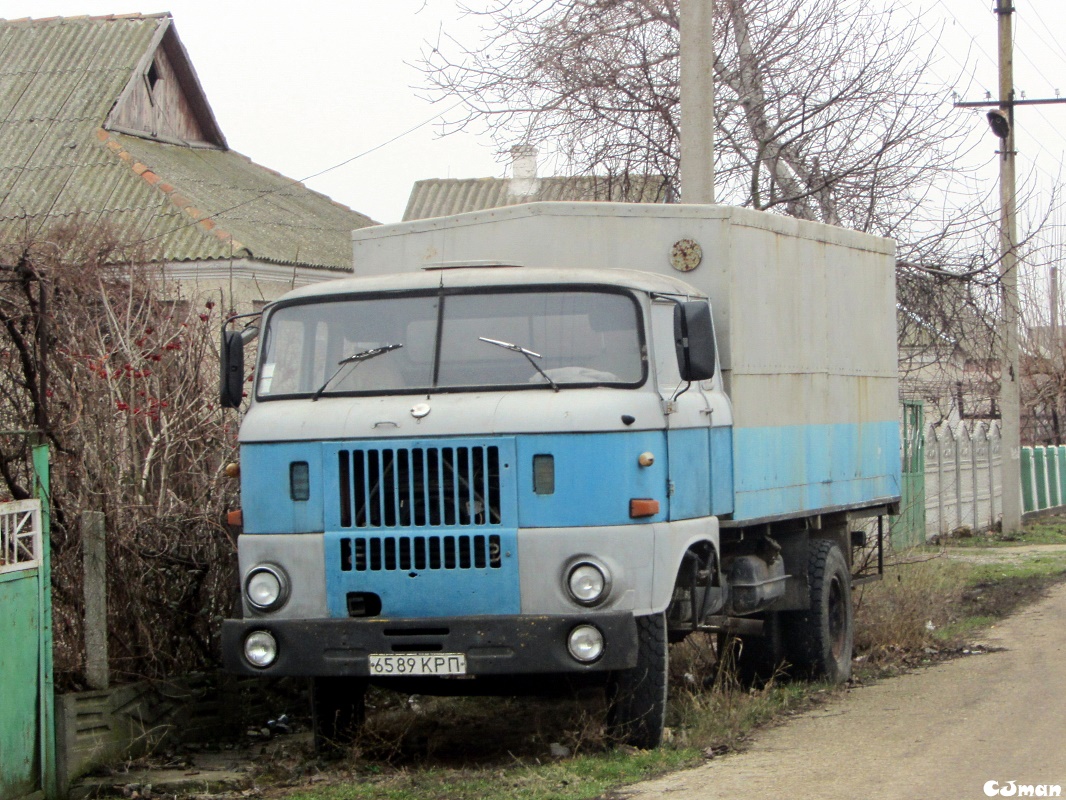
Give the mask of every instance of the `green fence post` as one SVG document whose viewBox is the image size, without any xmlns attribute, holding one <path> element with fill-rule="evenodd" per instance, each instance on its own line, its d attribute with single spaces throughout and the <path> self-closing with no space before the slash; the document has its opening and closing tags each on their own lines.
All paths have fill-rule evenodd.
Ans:
<svg viewBox="0 0 1066 800">
<path fill-rule="evenodd" d="M 1048 507 L 1046 483 L 1046 461 L 1045 448 L 1041 446 L 1035 446 L 1033 450 L 1032 460 L 1034 468 L 1034 488 L 1035 510 L 1042 510 Z"/>
<path fill-rule="evenodd" d="M 35 493 L 41 504 L 41 571 L 39 584 L 41 613 L 40 636 L 40 691 L 41 783 L 46 799 L 53 800 L 57 797 L 57 787 L 54 706 L 54 685 L 52 639 L 52 607 L 50 549 L 50 491 L 49 448 L 46 443 L 35 443 L 31 449 L 36 480 Z"/>
<path fill-rule="evenodd" d="M 1022 447 L 1020 454 L 1020 464 L 1023 513 L 1035 510 L 1033 487 L 1033 474 L 1032 465 L 1033 457 L 1032 448 L 1028 447 Z"/>
<path fill-rule="evenodd" d="M 1058 447 L 1048 446 L 1045 450 L 1048 491 L 1048 507 L 1057 507 L 1060 503 L 1057 455 Z"/>
<path fill-rule="evenodd" d="M 1057 471 L 1059 482 L 1059 492 L 1060 504 L 1066 504 L 1066 446 L 1057 446 L 1056 451 Z"/>
</svg>

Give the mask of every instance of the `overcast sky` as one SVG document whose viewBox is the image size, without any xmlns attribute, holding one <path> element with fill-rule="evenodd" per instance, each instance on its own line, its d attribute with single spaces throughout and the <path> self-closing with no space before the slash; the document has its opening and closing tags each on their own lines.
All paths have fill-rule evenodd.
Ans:
<svg viewBox="0 0 1066 800">
<path fill-rule="evenodd" d="M 416 88 L 421 76 L 413 66 L 425 41 L 435 40 L 441 27 L 477 36 L 470 23 L 457 22 L 456 0 L 321 0 L 236 2 L 232 0 L 0 0 L 0 18 L 170 11 L 230 147 L 291 178 L 301 179 L 375 148 L 380 148 L 307 183 L 313 188 L 383 223 L 400 220 L 413 182 L 425 178 L 504 176 L 507 164 L 490 141 L 465 133 L 439 138 L 439 125 L 429 124 L 400 136 L 441 113 L 450 103 L 429 104 Z M 996 94 L 996 25 L 993 0 L 879 0 L 910 16 L 925 8 L 922 30 L 944 30 L 937 73 L 949 98 L 954 87 L 965 100 L 983 100 L 985 90 Z M 1030 98 L 1066 95 L 1066 37 L 1062 0 L 1016 0 L 1016 87 Z M 1066 146 L 1066 105 L 1019 109 L 1019 175 L 1035 170 L 1048 181 L 1058 174 Z M 994 162 L 995 139 L 988 138 L 987 158 Z M 984 127 L 982 112 L 974 114 L 976 127 Z"/>
</svg>

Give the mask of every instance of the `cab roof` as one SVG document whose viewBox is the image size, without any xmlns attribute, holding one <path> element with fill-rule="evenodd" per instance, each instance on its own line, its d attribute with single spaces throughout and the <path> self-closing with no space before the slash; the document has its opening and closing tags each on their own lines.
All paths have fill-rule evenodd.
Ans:
<svg viewBox="0 0 1066 800">
<path fill-rule="evenodd" d="M 326 298 L 353 294 L 403 292 L 437 289 L 456 289 L 482 287 L 592 285 L 630 289 L 647 293 L 658 293 L 702 298 L 707 296 L 682 280 L 669 276 L 634 270 L 618 269 L 568 269 L 530 268 L 506 265 L 430 268 L 414 273 L 345 278 L 314 284 L 294 290 L 279 298 L 278 302 L 316 297 Z"/>
</svg>

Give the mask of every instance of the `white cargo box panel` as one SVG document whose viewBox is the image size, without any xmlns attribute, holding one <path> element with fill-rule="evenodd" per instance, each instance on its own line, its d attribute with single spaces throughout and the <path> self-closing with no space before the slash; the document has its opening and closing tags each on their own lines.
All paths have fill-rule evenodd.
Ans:
<svg viewBox="0 0 1066 800">
<path fill-rule="evenodd" d="M 633 269 L 679 277 L 711 300 L 726 388 L 733 403 L 734 520 L 740 521 L 788 516 L 812 510 L 867 506 L 898 499 L 900 483 L 895 298 L 895 254 L 893 241 L 832 226 L 727 206 L 590 203 L 535 203 L 364 229 L 353 232 L 355 276 L 399 273 L 460 264 L 508 264 L 528 267 Z"/>
</svg>

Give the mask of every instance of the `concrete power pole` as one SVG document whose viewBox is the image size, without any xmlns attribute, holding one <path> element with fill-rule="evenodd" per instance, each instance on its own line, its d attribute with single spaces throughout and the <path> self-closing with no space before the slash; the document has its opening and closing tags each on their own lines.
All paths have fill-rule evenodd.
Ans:
<svg viewBox="0 0 1066 800">
<path fill-rule="evenodd" d="M 1000 385 L 1002 488 L 1002 531 L 1007 534 L 1021 528 L 1020 431 L 1020 390 L 1018 326 L 1019 308 L 1016 245 L 1017 241 L 1015 155 L 1012 19 L 1013 0 L 997 0 L 999 67 L 999 112 L 1007 117 L 1008 127 L 1006 137 L 1001 137 L 1000 170 L 1000 336 L 1002 351 Z"/>
<path fill-rule="evenodd" d="M 1017 243 L 1015 156 L 1015 109 L 1020 106 L 1066 103 L 1064 98 L 1032 99 L 1016 99 L 1014 95 L 1012 26 L 1013 0 L 997 0 L 995 11 L 998 17 L 999 99 L 993 102 L 957 102 L 957 108 L 992 108 L 987 117 L 993 132 L 1000 140 L 1000 268 L 999 272 L 1001 308 L 998 326 L 1001 351 L 1000 402 L 1002 446 L 1002 531 L 1016 531 L 1021 525 L 1020 435 L 1019 304 L 1017 270 Z"/>
<path fill-rule="evenodd" d="M 714 203 L 714 61 L 713 32 L 714 0 L 680 0 L 680 81 L 681 137 L 680 148 L 681 198 L 684 203 Z"/>
</svg>

